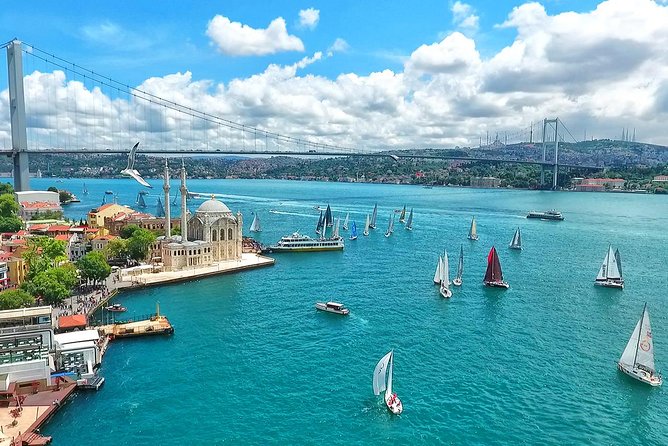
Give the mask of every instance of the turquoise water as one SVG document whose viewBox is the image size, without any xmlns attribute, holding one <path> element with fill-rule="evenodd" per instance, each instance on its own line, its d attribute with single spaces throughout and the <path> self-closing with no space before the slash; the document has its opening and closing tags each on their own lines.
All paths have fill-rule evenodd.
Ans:
<svg viewBox="0 0 668 446">
<path fill-rule="evenodd" d="M 277 254 L 275 267 L 124 294 L 120 300 L 133 314 L 152 311 L 157 300 L 177 329 L 170 338 L 119 340 L 110 346 L 101 371 L 108 381 L 99 393 L 80 393 L 42 429 L 57 445 L 196 444 L 394 444 L 668 444 L 667 389 L 646 387 L 617 372 L 615 365 L 647 300 L 652 320 L 658 369 L 668 364 L 667 242 L 668 202 L 664 196 L 462 189 L 382 185 L 244 180 L 190 180 L 191 191 L 224 193 L 230 209 L 243 211 L 248 229 L 253 209 L 260 214 L 264 230 L 258 238 L 266 244 L 296 230 L 312 233 L 318 216 L 313 206 L 331 204 L 337 216 L 349 211 L 360 229 L 374 202 L 379 204 L 379 226 L 370 236 L 348 241 L 342 253 Z M 371 390 L 371 375 L 377 360 L 393 347 L 395 354 L 394 387 L 404 404 L 404 414 L 392 417 Z M 442 299 L 432 281 L 438 254 L 447 248 L 454 267 L 461 243 L 465 254 L 464 284 L 449 301 Z M 609 242 L 621 249 L 627 287 L 622 291 L 597 288 L 592 284 Z M 98 203 L 105 189 L 119 190 L 119 200 L 132 205 L 139 186 L 124 180 L 87 180 L 90 201 L 68 211 L 77 217 Z M 510 290 L 486 290 L 482 285 L 487 252 L 495 243 Z M 416 207 L 413 233 L 399 225 L 390 239 L 383 236 L 391 211 L 404 205 Z M 329 299 L 341 300 L 352 309 L 346 318 L 314 311 L 314 302 Z M 559 208 L 567 219 L 561 223 L 525 219 L 526 211 Z M 517 225 L 522 229 L 524 250 L 516 253 L 507 248 Z M 476 215 L 480 242 L 466 240 L 470 218 Z M 60 186 L 80 193 L 81 180 L 66 180 Z M 48 187 L 54 180 L 33 180 L 33 187 Z"/>
</svg>

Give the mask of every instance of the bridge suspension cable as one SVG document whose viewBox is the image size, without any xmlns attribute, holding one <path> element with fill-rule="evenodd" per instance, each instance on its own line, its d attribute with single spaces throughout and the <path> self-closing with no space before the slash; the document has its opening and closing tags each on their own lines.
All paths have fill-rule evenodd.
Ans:
<svg viewBox="0 0 668 446">
<path fill-rule="evenodd" d="M 300 150 L 322 150 L 330 152 L 339 152 L 343 154 L 354 152 L 355 148 L 319 142 L 304 138 L 297 138 L 234 121 L 178 103 L 174 101 L 115 80 L 109 77 L 62 58 L 32 45 L 26 43 L 23 49 L 24 54 L 29 55 L 72 74 L 85 80 L 89 79 L 101 86 L 115 90 L 119 93 L 126 94 L 138 100 L 190 117 L 231 130 L 240 131 L 242 138 L 242 143 L 245 149 L 245 135 L 252 135 L 255 141 L 253 148 L 257 150 L 257 139 L 262 137 L 265 141 L 265 151 L 268 140 L 272 140 L 279 148 L 281 143 L 295 145 Z"/>
</svg>

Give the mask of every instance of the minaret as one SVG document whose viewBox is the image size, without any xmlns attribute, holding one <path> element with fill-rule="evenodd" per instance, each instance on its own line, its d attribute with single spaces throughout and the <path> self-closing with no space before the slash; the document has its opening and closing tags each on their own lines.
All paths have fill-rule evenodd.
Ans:
<svg viewBox="0 0 668 446">
<path fill-rule="evenodd" d="M 187 193 L 188 193 L 186 185 L 186 172 L 184 162 L 182 159 L 181 178 L 181 184 L 180 188 L 181 198 L 181 232 L 182 242 L 187 242 Z"/>
<path fill-rule="evenodd" d="M 164 178 L 164 183 L 163 188 L 165 196 L 165 238 L 168 239 L 171 237 L 171 225 L 170 194 L 170 184 L 169 169 L 167 159 L 165 159 Z"/>
</svg>

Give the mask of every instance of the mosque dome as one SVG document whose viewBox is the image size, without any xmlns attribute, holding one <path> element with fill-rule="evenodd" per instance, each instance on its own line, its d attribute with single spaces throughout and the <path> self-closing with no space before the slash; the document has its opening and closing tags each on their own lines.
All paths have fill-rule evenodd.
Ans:
<svg viewBox="0 0 668 446">
<path fill-rule="evenodd" d="M 213 198 L 211 198 L 200 205 L 196 212 L 197 214 L 204 213 L 208 214 L 217 213 L 231 213 L 231 210 L 222 202 Z"/>
</svg>

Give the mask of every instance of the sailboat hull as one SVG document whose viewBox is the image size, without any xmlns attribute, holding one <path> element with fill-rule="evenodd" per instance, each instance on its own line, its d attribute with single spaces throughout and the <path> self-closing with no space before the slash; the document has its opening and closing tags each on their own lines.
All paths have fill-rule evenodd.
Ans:
<svg viewBox="0 0 668 446">
<path fill-rule="evenodd" d="M 658 375 L 651 374 L 646 371 L 639 368 L 630 366 L 618 362 L 618 370 L 631 377 L 632 378 L 655 387 L 662 386 L 662 377 Z"/>
<path fill-rule="evenodd" d="M 447 289 L 448 288 L 441 287 L 439 293 L 440 291 L 440 295 L 444 298 L 448 298 L 452 297 L 452 293 L 451 290 Z"/>
<path fill-rule="evenodd" d="M 484 285 L 488 287 L 492 287 L 508 289 L 509 288 L 509 284 L 503 281 L 483 281 Z"/>
<path fill-rule="evenodd" d="M 599 281 L 600 280 L 595 281 L 595 285 L 599 286 L 612 288 L 623 289 L 624 287 L 624 282 L 622 281 L 613 280 L 607 279 L 609 280 L 605 280 Z"/>
<path fill-rule="evenodd" d="M 390 412 L 396 415 L 402 414 L 403 410 L 403 406 L 401 400 L 395 395 L 385 398 L 385 402 L 386 406 Z"/>
<path fill-rule="evenodd" d="M 470 235 L 469 234 L 468 239 L 474 241 L 478 241 L 479 239 L 480 238 L 476 235 Z"/>
<path fill-rule="evenodd" d="M 461 286 L 462 284 L 462 280 L 458 278 L 455 278 L 453 281 L 453 285 L 456 286 Z"/>
<path fill-rule="evenodd" d="M 516 246 L 510 245 L 509 248 L 515 250 L 522 250 L 522 247 L 520 246 Z"/>
</svg>

